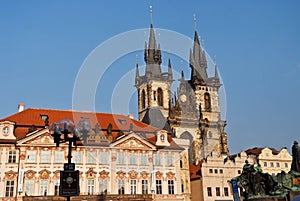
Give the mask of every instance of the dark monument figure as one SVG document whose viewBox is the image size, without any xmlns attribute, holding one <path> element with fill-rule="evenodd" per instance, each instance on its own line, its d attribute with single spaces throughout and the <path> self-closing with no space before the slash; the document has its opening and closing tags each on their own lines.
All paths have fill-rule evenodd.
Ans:
<svg viewBox="0 0 300 201">
<path fill-rule="evenodd" d="M 300 172 L 300 149 L 298 145 L 298 142 L 296 141 L 294 141 L 294 145 L 292 147 L 292 154 L 293 158 L 291 167 L 291 171 Z"/>
<path fill-rule="evenodd" d="M 238 182 L 238 186 L 244 188 L 243 195 L 246 200 L 260 201 L 273 200 L 292 200 L 296 196 L 300 194 L 300 148 L 297 141 L 294 141 L 292 148 L 292 160 L 291 171 L 287 172 L 282 171 L 276 175 L 271 175 L 267 173 L 263 173 L 259 164 L 255 165 L 249 164 L 247 160 L 246 161 L 241 175 L 235 178 Z"/>
</svg>

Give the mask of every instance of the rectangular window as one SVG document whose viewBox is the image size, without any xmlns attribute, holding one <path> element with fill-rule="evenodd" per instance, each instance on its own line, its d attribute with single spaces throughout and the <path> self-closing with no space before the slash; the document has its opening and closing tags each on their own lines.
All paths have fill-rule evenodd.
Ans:
<svg viewBox="0 0 300 201">
<path fill-rule="evenodd" d="M 26 161 L 29 163 L 35 163 L 36 161 L 36 151 L 32 150 L 28 150 L 27 153 Z"/>
<path fill-rule="evenodd" d="M 6 182 L 6 188 L 5 193 L 6 191 L 5 196 L 6 197 L 13 197 L 14 191 L 14 181 L 13 180 L 9 180 L 7 181 Z"/>
<path fill-rule="evenodd" d="M 216 187 L 216 196 L 220 196 L 221 195 L 220 191 L 220 187 Z"/>
<path fill-rule="evenodd" d="M 129 164 L 131 165 L 135 165 L 136 163 L 136 155 L 134 153 L 130 153 L 129 158 Z"/>
<path fill-rule="evenodd" d="M 155 154 L 155 165 L 160 166 L 161 166 L 161 158 L 160 154 Z"/>
<path fill-rule="evenodd" d="M 288 169 L 288 163 L 284 163 L 286 169 L 287 167 Z"/>
<path fill-rule="evenodd" d="M 87 163 L 91 164 L 95 164 L 95 159 L 96 155 L 95 152 L 88 151 L 88 156 Z"/>
<path fill-rule="evenodd" d="M 82 163 L 82 153 L 80 152 L 74 152 L 74 157 L 73 155 L 74 160 L 73 158 L 74 163 Z"/>
<path fill-rule="evenodd" d="M 124 194 L 125 192 L 125 181 L 121 179 L 119 179 L 118 182 L 118 194 Z"/>
<path fill-rule="evenodd" d="M 140 157 L 140 164 L 143 165 L 147 165 L 148 159 L 147 154 L 141 154 Z"/>
<path fill-rule="evenodd" d="M 280 163 L 278 161 L 276 164 L 276 167 L 280 167 Z"/>
<path fill-rule="evenodd" d="M 9 163 L 16 163 L 16 151 L 9 151 L 8 162 Z"/>
<path fill-rule="evenodd" d="M 55 163 L 63 163 L 64 161 L 64 157 L 63 159 L 64 155 L 63 151 L 55 151 Z"/>
<path fill-rule="evenodd" d="M 45 196 L 47 195 L 48 189 L 48 180 L 40 180 L 40 195 Z"/>
<path fill-rule="evenodd" d="M 93 195 L 94 193 L 94 180 L 89 179 L 88 182 L 88 195 Z"/>
<path fill-rule="evenodd" d="M 167 166 L 173 166 L 173 156 L 170 154 L 168 154 L 167 157 Z"/>
<path fill-rule="evenodd" d="M 223 174 L 223 169 L 220 169 L 219 172 L 221 174 Z"/>
<path fill-rule="evenodd" d="M 213 173 L 213 169 L 209 169 L 209 173 Z"/>
<path fill-rule="evenodd" d="M 107 179 L 100 179 L 100 186 L 99 190 L 100 188 L 100 193 L 104 193 L 103 194 L 107 193 Z"/>
<path fill-rule="evenodd" d="M 162 194 L 162 180 L 156 180 L 156 194 Z"/>
<path fill-rule="evenodd" d="M 225 196 L 229 196 L 229 191 L 228 187 L 224 187 L 224 194 Z"/>
<path fill-rule="evenodd" d="M 241 170 L 238 170 L 238 174 L 241 174 Z"/>
<path fill-rule="evenodd" d="M 50 151 L 41 151 L 41 163 L 50 163 Z"/>
<path fill-rule="evenodd" d="M 267 162 L 264 162 L 264 167 L 267 167 Z"/>
<path fill-rule="evenodd" d="M 211 197 L 212 195 L 212 191 L 211 187 L 207 187 L 207 196 Z"/>
<path fill-rule="evenodd" d="M 125 153 L 123 152 L 118 152 L 118 164 L 125 164 L 125 159 L 124 161 L 125 157 Z"/>
<path fill-rule="evenodd" d="M 54 195 L 59 195 L 59 191 L 60 181 L 58 180 L 54 180 Z"/>
<path fill-rule="evenodd" d="M 270 166 L 273 167 L 274 167 L 274 163 L 272 162 L 270 162 Z"/>
<path fill-rule="evenodd" d="M 136 180 L 130 180 L 130 193 L 132 194 L 136 194 Z"/>
<path fill-rule="evenodd" d="M 148 180 L 142 180 L 142 194 L 148 194 Z"/>
<path fill-rule="evenodd" d="M 32 196 L 34 193 L 34 180 L 25 180 L 25 195 L 30 196 Z"/>
<path fill-rule="evenodd" d="M 168 193 L 170 194 L 174 194 L 174 180 L 168 180 Z"/>
<path fill-rule="evenodd" d="M 103 164 L 108 164 L 108 153 L 106 152 L 101 152 L 100 155 L 100 163 Z"/>
<path fill-rule="evenodd" d="M 215 173 L 217 174 L 218 173 L 218 169 L 215 169 L 214 172 Z"/>
</svg>

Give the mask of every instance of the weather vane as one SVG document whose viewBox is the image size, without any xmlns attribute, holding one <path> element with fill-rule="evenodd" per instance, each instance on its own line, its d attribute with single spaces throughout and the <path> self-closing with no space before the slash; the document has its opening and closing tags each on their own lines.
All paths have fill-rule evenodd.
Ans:
<svg viewBox="0 0 300 201">
<path fill-rule="evenodd" d="M 196 31 L 196 20 L 197 22 L 196 15 L 194 13 L 193 15 L 194 19 L 193 17 L 194 23 L 194 31 Z"/>
<path fill-rule="evenodd" d="M 153 10 L 152 9 L 152 5 L 150 5 L 150 22 L 152 25 L 152 14 Z"/>
</svg>

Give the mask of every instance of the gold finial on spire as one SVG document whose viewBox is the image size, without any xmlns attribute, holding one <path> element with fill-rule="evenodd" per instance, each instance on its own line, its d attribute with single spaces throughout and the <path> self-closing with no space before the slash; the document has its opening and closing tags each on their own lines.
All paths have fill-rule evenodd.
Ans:
<svg viewBox="0 0 300 201">
<path fill-rule="evenodd" d="M 196 15 L 194 13 L 193 17 L 194 25 L 194 31 L 196 31 L 196 24 L 197 18 L 196 20 Z"/>
<path fill-rule="evenodd" d="M 152 5 L 150 5 L 150 24 L 154 23 L 152 21 L 152 14 L 153 10 L 152 9 Z"/>
</svg>

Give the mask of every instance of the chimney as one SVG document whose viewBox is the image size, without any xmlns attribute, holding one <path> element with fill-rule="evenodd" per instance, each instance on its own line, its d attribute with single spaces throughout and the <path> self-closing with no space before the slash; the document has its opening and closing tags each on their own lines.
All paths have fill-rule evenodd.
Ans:
<svg viewBox="0 0 300 201">
<path fill-rule="evenodd" d="M 24 105 L 25 107 L 24 103 L 20 103 L 18 106 L 18 112 L 22 112 L 24 109 Z"/>
<path fill-rule="evenodd" d="M 134 119 L 134 114 L 130 114 L 127 116 L 131 119 Z"/>
</svg>

